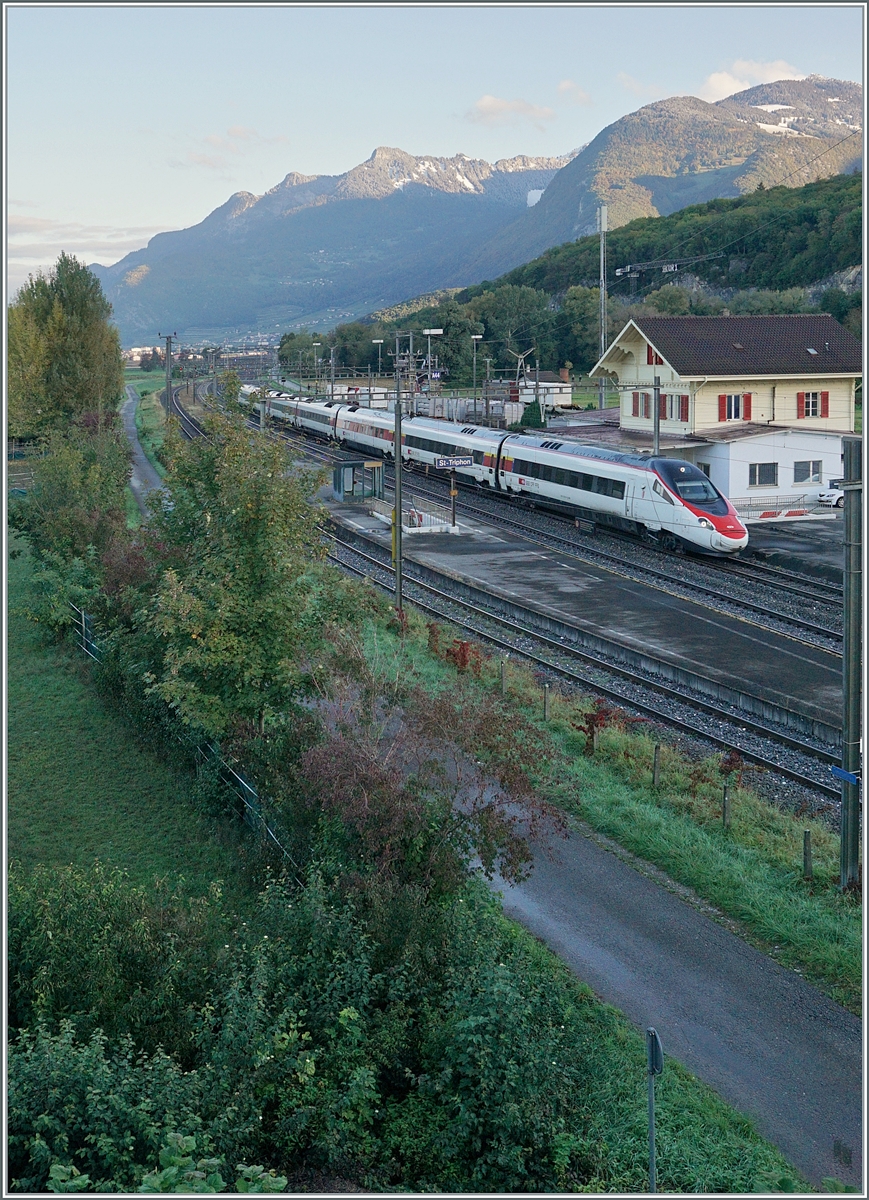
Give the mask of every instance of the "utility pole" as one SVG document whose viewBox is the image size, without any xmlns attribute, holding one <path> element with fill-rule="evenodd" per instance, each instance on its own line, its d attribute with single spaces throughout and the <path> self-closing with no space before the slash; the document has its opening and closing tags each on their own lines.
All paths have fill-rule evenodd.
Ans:
<svg viewBox="0 0 869 1200">
<path fill-rule="evenodd" d="M 335 371 L 335 351 L 336 347 L 332 346 L 330 349 L 330 399 L 334 404 Z"/>
<path fill-rule="evenodd" d="M 607 221 L 607 207 L 605 203 L 598 208 L 598 226 L 600 242 L 600 313 L 599 317 L 600 329 L 600 357 L 603 358 L 607 348 L 607 306 L 606 283 L 606 243 Z M 598 405 L 600 410 L 604 410 L 606 400 L 604 375 L 600 375 Z"/>
<path fill-rule="evenodd" d="M 660 452 L 660 377 L 656 375 L 653 380 L 653 455 L 658 456 Z"/>
<path fill-rule="evenodd" d="M 314 387 L 315 395 L 319 395 L 319 358 L 317 351 L 322 343 L 318 342 L 312 342 L 312 346 L 314 349 Z"/>
<path fill-rule="evenodd" d="M 379 380 L 382 373 L 382 363 L 381 361 L 382 347 L 384 339 L 373 339 L 371 344 L 376 344 L 378 348 L 378 370 L 377 375 Z"/>
<path fill-rule="evenodd" d="M 471 335 L 473 351 L 473 381 L 474 411 L 476 415 L 477 403 L 477 349 L 478 341 L 482 339 L 482 335 Z M 489 424 L 489 409 L 490 405 L 488 389 L 487 388 L 485 401 L 487 425 Z"/>
<path fill-rule="evenodd" d="M 400 620 L 403 609 L 402 586 L 402 490 L 401 486 L 402 456 L 401 452 L 402 420 L 402 411 L 400 365 L 399 355 L 401 334 L 396 333 L 395 376 L 396 392 L 394 422 L 394 456 L 395 468 L 394 511 L 393 515 L 394 525 L 394 557 L 396 610 Z"/>
<path fill-rule="evenodd" d="M 541 422 L 545 427 L 544 411 L 544 407 L 541 406 L 540 401 L 539 376 L 539 360 L 535 358 L 535 400 L 539 413 Z"/>
<path fill-rule="evenodd" d="M 862 641 L 862 582 L 861 567 L 862 545 L 862 466 L 861 457 L 862 439 L 855 437 L 843 437 L 844 461 L 844 627 L 843 658 L 843 733 L 841 823 L 840 886 L 844 889 L 857 884 L 859 878 L 860 814 L 859 780 L 860 776 Z"/>
<path fill-rule="evenodd" d="M 173 339 L 177 337 L 177 332 L 170 335 L 163 335 L 158 332 L 158 338 L 166 340 L 166 381 L 165 402 L 167 417 L 171 411 L 172 394 L 171 389 L 171 344 Z"/>
</svg>

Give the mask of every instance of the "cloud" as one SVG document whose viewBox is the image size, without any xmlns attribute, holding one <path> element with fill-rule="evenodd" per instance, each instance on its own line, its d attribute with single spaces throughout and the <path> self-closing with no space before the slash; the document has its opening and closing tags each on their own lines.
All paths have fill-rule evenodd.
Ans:
<svg viewBox="0 0 869 1200">
<path fill-rule="evenodd" d="M 586 92 L 577 84 L 571 80 L 562 80 L 557 87 L 557 91 L 559 98 L 571 103 L 579 105 L 587 105 L 592 103 L 591 96 Z"/>
<path fill-rule="evenodd" d="M 134 226 L 90 225 L 53 219 L 10 214 L 7 223 L 7 285 L 11 294 L 25 283 L 29 274 L 50 269 L 63 251 L 89 264 L 93 262 L 113 263 L 130 252 L 144 247 L 155 234 L 165 231 L 165 226 Z"/>
<path fill-rule="evenodd" d="M 807 76 L 782 59 L 766 62 L 739 59 L 733 62 L 728 70 L 712 73 L 704 82 L 698 93 L 699 97 L 710 102 L 714 102 L 759 84 L 768 83 L 783 79 L 802 80 Z"/>
<path fill-rule="evenodd" d="M 472 122 L 493 126 L 500 125 L 516 125 L 527 121 L 542 130 L 545 122 L 553 120 L 556 115 L 551 108 L 534 105 L 522 99 L 507 100 L 487 94 L 481 97 L 466 114 L 466 119 Z"/>
<path fill-rule="evenodd" d="M 661 97 L 661 89 L 656 85 L 652 85 L 644 84 L 625 72 L 619 72 L 617 75 L 617 80 L 623 88 L 642 99 L 652 99 Z"/>
<path fill-rule="evenodd" d="M 240 125 L 230 126 L 223 134 L 207 134 L 202 140 L 204 148 L 199 147 L 188 149 L 182 158 L 173 158 L 169 165 L 175 168 L 204 167 L 210 170 L 224 171 L 231 161 L 227 156 L 240 156 L 264 146 L 288 143 L 288 138 L 282 134 L 267 138 L 255 129 Z"/>
</svg>

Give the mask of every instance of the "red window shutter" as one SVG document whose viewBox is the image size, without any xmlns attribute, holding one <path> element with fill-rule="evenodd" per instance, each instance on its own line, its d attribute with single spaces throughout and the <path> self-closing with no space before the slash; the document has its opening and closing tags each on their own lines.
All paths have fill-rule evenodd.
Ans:
<svg viewBox="0 0 869 1200">
<path fill-rule="evenodd" d="M 720 394 L 718 398 L 718 420 L 722 422 L 726 421 L 727 417 L 727 398 L 726 394 Z"/>
<path fill-rule="evenodd" d="M 820 416 L 823 418 L 829 418 L 829 391 L 822 391 L 820 395 Z"/>
<path fill-rule="evenodd" d="M 745 421 L 750 421 L 752 416 L 752 393 L 747 393 L 742 396 L 743 402 L 743 409 L 742 416 Z"/>
<path fill-rule="evenodd" d="M 632 415 L 637 418 L 640 414 L 640 396 L 639 392 L 632 392 Z"/>
<path fill-rule="evenodd" d="M 654 353 L 652 348 L 650 344 L 647 344 L 647 365 L 654 365 Z"/>
<path fill-rule="evenodd" d="M 680 395 L 680 422 L 687 423 L 689 419 L 689 395 Z"/>
<path fill-rule="evenodd" d="M 643 393 L 642 397 L 643 403 L 643 417 L 648 420 L 651 416 L 651 397 L 649 393 Z"/>
<path fill-rule="evenodd" d="M 659 415 L 661 419 L 666 419 L 667 402 L 665 394 L 659 394 Z"/>
<path fill-rule="evenodd" d="M 805 408 L 805 392 L 797 392 L 797 419 L 804 419 L 806 415 Z"/>
</svg>

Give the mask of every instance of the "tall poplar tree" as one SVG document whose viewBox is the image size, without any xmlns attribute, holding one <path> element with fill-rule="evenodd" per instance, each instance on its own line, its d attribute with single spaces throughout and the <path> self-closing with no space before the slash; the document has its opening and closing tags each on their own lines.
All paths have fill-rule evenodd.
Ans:
<svg viewBox="0 0 869 1200">
<path fill-rule="evenodd" d="M 50 272 L 31 276 L 8 307 L 9 433 L 15 437 L 27 437 L 64 427 L 85 413 L 95 413 L 100 426 L 110 422 L 123 392 L 123 364 L 117 330 L 110 324 L 111 308 L 94 273 L 72 256 L 63 252 Z"/>
</svg>

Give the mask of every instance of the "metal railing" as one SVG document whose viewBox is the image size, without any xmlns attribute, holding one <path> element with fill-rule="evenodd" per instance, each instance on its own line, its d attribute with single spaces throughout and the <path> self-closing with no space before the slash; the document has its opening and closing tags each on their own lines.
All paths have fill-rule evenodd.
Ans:
<svg viewBox="0 0 869 1200">
<path fill-rule="evenodd" d="M 771 519 L 775 517 L 810 515 L 822 512 L 831 512 L 830 506 L 819 504 L 816 493 L 793 495 L 771 494 L 738 498 L 730 497 L 730 501 L 740 517 L 751 519 Z"/>
<path fill-rule="evenodd" d="M 403 498 L 402 509 L 402 527 L 404 531 L 422 530 L 451 525 L 451 512 L 449 508 L 427 500 L 407 496 Z M 387 519 L 391 522 L 394 505 L 387 501 L 373 498 L 365 502 L 369 511 Z"/>
</svg>

